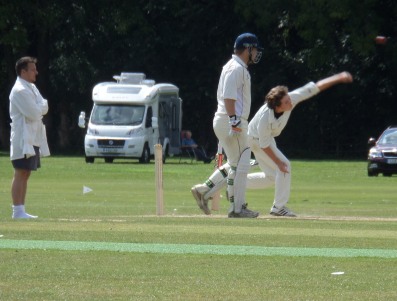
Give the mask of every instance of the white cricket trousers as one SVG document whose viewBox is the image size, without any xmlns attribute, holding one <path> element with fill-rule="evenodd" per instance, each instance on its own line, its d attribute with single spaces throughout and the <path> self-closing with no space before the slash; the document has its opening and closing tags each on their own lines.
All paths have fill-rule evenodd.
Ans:
<svg viewBox="0 0 397 301">
<path fill-rule="evenodd" d="M 248 146 L 247 140 L 248 122 L 245 120 L 241 120 L 241 131 L 240 135 L 236 136 L 232 136 L 228 133 L 230 132 L 229 117 L 224 114 L 219 114 L 217 113 L 213 120 L 213 125 L 214 131 L 216 135 L 226 154 L 230 166 L 236 167 L 240 159 L 242 153 Z"/>
<path fill-rule="evenodd" d="M 284 173 L 280 171 L 278 167 L 270 157 L 260 148 L 258 139 L 250 137 L 248 137 L 248 144 L 255 156 L 256 161 L 257 161 L 262 172 L 260 173 L 249 174 L 247 184 L 247 188 L 252 188 L 256 189 L 261 188 L 266 188 L 275 185 L 275 195 L 273 205 L 278 208 L 281 208 L 286 205 L 290 197 L 291 175 L 291 167 L 290 162 L 278 148 L 274 139 L 273 140 L 270 146 L 273 151 L 276 155 L 279 158 L 288 165 L 289 173 Z"/>
<path fill-rule="evenodd" d="M 231 136 L 230 133 L 229 117 L 224 114 L 216 114 L 213 123 L 214 131 L 227 156 L 227 160 L 230 166 L 227 178 L 227 187 L 228 197 L 231 204 L 229 211 L 230 212 L 240 213 L 242 210 L 245 203 L 246 193 L 247 174 L 250 166 L 249 161 L 251 156 L 251 152 L 248 147 L 247 140 L 248 123 L 246 120 L 242 120 L 240 125 L 241 131 L 239 135 L 235 136 Z"/>
</svg>

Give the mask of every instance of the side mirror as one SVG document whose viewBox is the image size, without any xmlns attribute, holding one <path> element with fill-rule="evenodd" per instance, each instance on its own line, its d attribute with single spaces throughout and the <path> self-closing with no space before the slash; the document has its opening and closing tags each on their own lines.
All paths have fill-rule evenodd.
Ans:
<svg viewBox="0 0 397 301">
<path fill-rule="evenodd" d="M 78 126 L 81 128 L 85 128 L 86 124 L 84 123 L 86 123 L 85 118 L 85 113 L 86 112 L 82 111 L 81 112 L 78 119 Z"/>
<path fill-rule="evenodd" d="M 157 129 L 159 127 L 158 124 L 158 118 L 156 117 L 152 117 L 152 127 L 153 129 Z"/>
<path fill-rule="evenodd" d="M 372 147 L 373 146 L 375 145 L 376 141 L 376 139 L 372 137 L 370 139 L 369 137 L 368 144 L 368 145 Z"/>
</svg>

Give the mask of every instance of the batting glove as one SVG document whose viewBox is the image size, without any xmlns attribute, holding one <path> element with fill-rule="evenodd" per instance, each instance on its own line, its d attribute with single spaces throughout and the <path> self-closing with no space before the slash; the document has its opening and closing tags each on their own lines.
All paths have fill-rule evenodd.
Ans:
<svg viewBox="0 0 397 301">
<path fill-rule="evenodd" d="M 230 128 L 229 135 L 232 136 L 236 136 L 240 135 L 240 134 L 242 130 L 240 126 L 241 124 L 241 120 L 237 118 L 236 114 L 231 116 L 229 116 L 229 122 Z"/>
</svg>

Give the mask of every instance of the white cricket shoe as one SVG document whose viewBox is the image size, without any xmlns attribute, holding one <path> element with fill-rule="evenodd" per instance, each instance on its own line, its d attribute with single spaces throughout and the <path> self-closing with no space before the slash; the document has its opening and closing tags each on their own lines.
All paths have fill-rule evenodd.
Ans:
<svg viewBox="0 0 397 301">
<path fill-rule="evenodd" d="M 197 184 L 199 185 L 196 185 L 191 188 L 191 192 L 197 203 L 197 204 L 202 211 L 207 215 L 209 215 L 212 213 L 211 212 L 208 206 L 208 199 L 207 201 L 204 197 L 204 195 L 208 190 L 208 189 L 205 185 L 201 184 Z"/>
<path fill-rule="evenodd" d="M 296 217 L 297 215 L 288 208 L 284 206 L 282 208 L 278 208 L 274 206 L 273 206 L 270 211 L 270 214 L 276 216 Z"/>
<path fill-rule="evenodd" d="M 31 215 L 25 212 L 19 212 L 17 213 L 13 213 L 12 218 L 15 219 L 35 219 L 39 217 L 37 216 Z"/>
</svg>

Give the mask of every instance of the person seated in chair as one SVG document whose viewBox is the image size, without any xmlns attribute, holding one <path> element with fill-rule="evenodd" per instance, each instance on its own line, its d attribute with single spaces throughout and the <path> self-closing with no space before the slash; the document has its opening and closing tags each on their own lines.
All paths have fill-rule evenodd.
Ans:
<svg viewBox="0 0 397 301">
<path fill-rule="evenodd" d="M 210 163 L 212 160 L 212 158 L 209 158 L 201 147 L 200 148 L 192 137 L 192 132 L 190 131 L 185 131 L 185 134 L 183 139 L 182 140 L 182 148 L 189 149 L 191 149 L 195 155 L 197 160 L 199 161 L 203 161 L 205 163 Z"/>
</svg>

